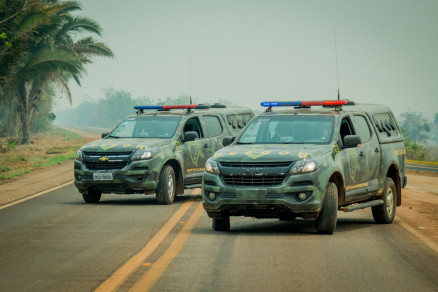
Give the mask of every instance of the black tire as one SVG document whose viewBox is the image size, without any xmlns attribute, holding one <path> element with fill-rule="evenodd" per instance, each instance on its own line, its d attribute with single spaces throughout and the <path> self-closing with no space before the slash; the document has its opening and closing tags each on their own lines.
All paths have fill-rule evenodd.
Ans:
<svg viewBox="0 0 438 292">
<path fill-rule="evenodd" d="M 337 222 L 338 197 L 338 190 L 336 184 L 332 182 L 328 182 L 325 191 L 324 199 L 322 209 L 315 221 L 315 227 L 317 232 L 321 234 L 333 234 L 336 228 Z"/>
<path fill-rule="evenodd" d="M 97 190 L 90 190 L 89 189 L 88 194 L 82 194 L 83 198 L 83 200 L 87 203 L 98 203 L 100 200 L 102 192 Z"/>
<path fill-rule="evenodd" d="M 372 207 L 372 214 L 374 219 L 377 224 L 391 224 L 394 220 L 396 212 L 397 198 L 397 194 L 396 187 L 391 177 L 387 177 L 385 183 L 384 191 L 383 194 L 383 198 L 384 204 L 382 205 Z"/>
<path fill-rule="evenodd" d="M 230 229 L 230 217 L 226 217 L 222 218 L 213 218 L 212 221 L 212 229 L 215 231 L 229 231 Z"/>
<path fill-rule="evenodd" d="M 172 204 L 174 200 L 175 196 L 176 187 L 175 178 L 175 174 L 173 169 L 170 165 L 166 165 L 161 172 L 158 185 L 156 192 L 156 198 L 158 203 L 161 204 Z"/>
</svg>

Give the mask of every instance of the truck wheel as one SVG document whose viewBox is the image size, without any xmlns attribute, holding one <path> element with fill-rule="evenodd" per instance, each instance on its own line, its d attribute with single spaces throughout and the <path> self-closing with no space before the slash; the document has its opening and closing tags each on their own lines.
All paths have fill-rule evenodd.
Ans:
<svg viewBox="0 0 438 292">
<path fill-rule="evenodd" d="M 230 229 L 230 217 L 226 217 L 222 218 L 213 218 L 212 221 L 212 227 L 214 231 L 229 231 Z"/>
<path fill-rule="evenodd" d="M 385 183 L 384 191 L 383 194 L 383 198 L 384 204 L 382 205 L 372 207 L 372 214 L 374 219 L 376 223 L 381 224 L 391 224 L 395 218 L 397 198 L 396 193 L 396 188 L 392 178 L 387 177 Z"/>
<path fill-rule="evenodd" d="M 315 221 L 315 226 L 318 233 L 323 234 L 332 234 L 336 228 L 337 220 L 338 198 L 338 191 L 335 183 L 329 181 L 326 187 L 324 199 L 322 209 Z"/>
<path fill-rule="evenodd" d="M 87 203 L 98 203 L 101 197 L 102 192 L 97 190 L 90 190 L 89 189 L 88 194 L 82 194 L 83 198 L 83 200 Z"/>
<path fill-rule="evenodd" d="M 173 168 L 169 165 L 166 165 L 161 172 L 159 179 L 158 188 L 157 186 L 156 194 L 157 202 L 160 204 L 172 204 L 174 200 L 175 196 L 175 176 Z"/>
</svg>

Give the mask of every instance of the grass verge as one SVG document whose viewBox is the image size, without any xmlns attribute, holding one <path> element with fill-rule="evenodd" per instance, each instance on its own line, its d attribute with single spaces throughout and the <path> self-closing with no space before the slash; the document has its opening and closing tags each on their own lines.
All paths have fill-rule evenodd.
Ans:
<svg viewBox="0 0 438 292">
<path fill-rule="evenodd" d="M 66 161 L 74 159 L 77 150 L 83 145 L 93 139 L 83 137 L 77 133 L 69 131 L 59 127 L 54 126 L 48 132 L 33 136 L 29 145 L 20 145 L 16 139 L 6 138 L 0 138 L 0 184 L 16 178 L 39 169 L 64 163 Z"/>
</svg>

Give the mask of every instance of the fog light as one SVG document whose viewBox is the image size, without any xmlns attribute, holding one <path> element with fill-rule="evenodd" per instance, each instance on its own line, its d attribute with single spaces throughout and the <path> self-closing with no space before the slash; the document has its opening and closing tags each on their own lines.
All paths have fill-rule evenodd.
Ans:
<svg viewBox="0 0 438 292">
<path fill-rule="evenodd" d="M 299 193 L 298 198 L 303 201 L 307 198 L 307 197 L 306 193 Z"/>
<path fill-rule="evenodd" d="M 216 194 L 212 192 L 213 193 L 209 193 L 208 197 L 210 200 L 214 200 L 216 198 Z"/>
</svg>

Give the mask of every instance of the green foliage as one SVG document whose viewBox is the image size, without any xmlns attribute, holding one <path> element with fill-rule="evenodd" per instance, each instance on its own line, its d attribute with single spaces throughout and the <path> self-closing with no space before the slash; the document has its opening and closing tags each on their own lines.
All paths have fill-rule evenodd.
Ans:
<svg viewBox="0 0 438 292">
<path fill-rule="evenodd" d="M 402 131 L 405 138 L 404 143 L 406 151 L 406 159 L 410 160 L 423 161 L 429 160 L 428 153 L 426 147 L 416 142 L 413 142 L 409 136 L 409 134 L 402 127 Z"/>
<path fill-rule="evenodd" d="M 0 174 L 0 181 L 3 180 L 9 180 L 14 178 L 17 177 L 21 176 L 27 173 L 31 173 L 32 171 L 33 170 L 25 169 L 18 169 L 12 172 L 7 173 L 9 174 Z"/>
<path fill-rule="evenodd" d="M 40 168 L 56 165 L 61 164 L 67 161 L 72 160 L 74 159 L 76 154 L 74 153 L 70 153 L 72 154 L 64 155 L 57 155 L 50 158 L 46 161 L 43 161 L 39 163 L 35 164 L 35 167 L 42 167 Z"/>
<path fill-rule="evenodd" d="M 410 110 L 401 114 L 400 124 L 403 129 L 413 142 L 423 141 L 427 139 L 427 133 L 430 133 L 432 127 L 432 123 L 423 117 L 421 113 Z"/>
<path fill-rule="evenodd" d="M 1 142 L 0 143 L 0 152 L 5 152 L 3 153 L 9 152 L 16 148 L 16 147 L 19 143 L 18 139 L 6 139 L 5 141 Z"/>
<path fill-rule="evenodd" d="M 53 86 L 60 88 L 71 102 L 71 95 L 68 86 L 68 82 L 71 78 L 79 84 L 85 70 L 85 65 L 91 63 L 94 56 L 113 57 L 113 53 L 104 43 L 96 41 L 90 34 L 100 36 L 102 29 L 94 20 L 84 17 L 72 16 L 71 13 L 80 9 L 80 4 L 76 1 L 68 1 L 52 0 L 48 1 L 38 0 L 21 1 L 15 0 L 6 0 L 1 2 L 1 8 L 7 7 L 1 15 L 0 28 L 0 102 L 6 99 L 12 101 L 8 119 L 14 119 L 18 112 L 21 121 L 22 143 L 30 143 L 30 132 L 45 130 L 50 123 L 45 119 L 50 112 L 52 100 L 43 94 Z M 40 117 L 34 117 L 33 113 L 40 110 Z M 44 104 L 49 105 L 45 109 L 41 109 Z M 15 127 L 13 134 L 19 133 Z M 33 129 L 29 128 L 33 121 Z M 10 42 L 10 46 L 4 42 Z M 83 34 L 88 34 L 82 38 Z"/>
</svg>

